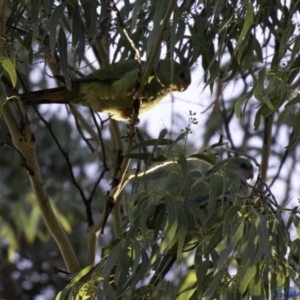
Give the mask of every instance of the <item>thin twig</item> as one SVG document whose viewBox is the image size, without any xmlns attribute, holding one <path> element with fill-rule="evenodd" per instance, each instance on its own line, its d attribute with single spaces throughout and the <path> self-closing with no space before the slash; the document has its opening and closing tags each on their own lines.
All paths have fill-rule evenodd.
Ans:
<svg viewBox="0 0 300 300">
<path fill-rule="evenodd" d="M 273 187 L 272 186 L 278 178 L 280 174 L 282 168 L 286 160 L 289 153 L 289 148 L 286 148 L 285 152 L 281 159 L 280 164 L 278 168 L 278 170 L 276 174 L 273 178 L 273 179 L 270 184 L 269 187 Z M 290 136 L 289 142 L 288 145 L 292 139 L 294 135 L 294 128 Z"/>
<path fill-rule="evenodd" d="M 95 151 L 95 150 L 91 144 L 88 138 L 86 138 L 81 128 L 81 125 L 76 114 L 75 113 L 73 105 L 70 105 L 70 108 L 73 114 L 75 122 L 76 127 L 80 135 L 87 145 L 88 147 L 91 151 L 93 154 Z"/>
<path fill-rule="evenodd" d="M 172 13 L 176 1 L 172 0 L 168 2 L 168 3 L 162 24 L 159 31 L 157 41 L 151 54 L 147 62 L 143 75 L 141 76 L 138 89 L 134 96 L 135 100 L 136 98 L 139 106 L 139 100 L 149 76 L 153 66 L 154 61 L 158 53 L 163 36 L 163 34 L 166 29 Z M 126 181 L 126 176 L 125 174 L 128 168 L 131 159 L 124 157 L 120 170 L 117 177 L 118 185 L 112 189 L 107 198 L 106 206 L 98 225 L 103 234 L 105 224 L 121 192 L 122 191 Z M 133 109 L 131 119 L 131 123 L 129 127 L 127 149 L 130 149 L 133 144 L 134 139 L 135 135 L 135 126 L 138 119 L 138 110 Z M 115 1 L 111 1 L 113 8 L 118 14 L 118 10 L 114 2 Z M 118 19 L 122 28 L 124 29 L 123 23 L 120 14 Z M 133 42 L 129 37 L 129 42 L 133 44 Z M 135 52 L 138 48 L 134 46 Z"/>
<path fill-rule="evenodd" d="M 127 32 L 126 27 L 122 19 L 120 12 L 116 6 L 115 2 L 116 1 L 112 0 L 110 1 L 112 10 L 116 13 L 118 20 L 119 23 L 125 36 L 130 44 L 133 50 L 135 51 L 138 63 L 139 68 L 139 72 L 141 75 L 141 65 L 142 65 L 140 52 L 134 42 L 129 35 L 128 30 Z"/>
<path fill-rule="evenodd" d="M 138 99 L 142 94 L 145 85 L 151 72 L 154 62 L 160 48 L 161 42 L 163 38 L 163 35 L 166 29 L 172 13 L 175 5 L 176 5 L 176 1 L 174 0 L 170 0 L 167 7 L 165 12 L 163 21 L 160 28 L 156 42 L 154 45 L 153 51 L 152 51 L 149 59 L 148 59 L 146 67 L 142 77 L 141 77 L 139 89 L 137 91 L 134 98 Z"/>
<path fill-rule="evenodd" d="M 95 117 L 95 114 L 91 108 L 90 107 L 90 112 L 92 116 L 92 118 L 96 127 L 98 134 L 101 146 L 103 157 L 103 168 L 106 170 L 108 170 L 107 166 L 106 155 L 105 148 L 102 136 L 102 133 L 97 121 Z"/>
<path fill-rule="evenodd" d="M 77 190 L 78 190 L 81 196 L 81 198 L 86 208 L 88 226 L 92 226 L 94 222 L 92 216 L 92 212 L 90 204 L 85 195 L 82 189 L 78 183 L 75 177 L 73 170 L 72 165 L 70 161 L 68 152 L 65 151 L 61 145 L 52 129 L 52 127 L 50 123 L 43 117 L 35 106 L 33 106 L 34 110 L 41 120 L 45 125 L 49 131 L 52 137 L 60 151 L 65 159 L 71 178 L 72 182 Z"/>
</svg>

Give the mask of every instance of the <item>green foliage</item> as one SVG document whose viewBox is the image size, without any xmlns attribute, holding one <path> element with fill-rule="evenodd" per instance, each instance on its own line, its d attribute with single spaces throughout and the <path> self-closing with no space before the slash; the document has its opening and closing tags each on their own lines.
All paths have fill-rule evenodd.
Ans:
<svg viewBox="0 0 300 300">
<path fill-rule="evenodd" d="M 3 58 L 0 58 L 0 62 L 2 66 L 8 74 L 11 81 L 12 86 L 14 87 L 16 86 L 17 78 L 17 77 L 14 65 L 10 59 L 5 57 L 1 57 Z"/>
<path fill-rule="evenodd" d="M 95 272 L 103 283 L 103 292 L 110 288 L 105 281 L 114 273 L 112 280 L 117 287 L 113 294 L 114 299 L 133 297 L 137 299 L 152 292 L 154 286 L 147 286 L 142 290 L 136 291 L 136 285 L 147 278 L 149 270 L 157 270 L 164 258 L 162 253 L 166 253 L 170 250 L 177 254 L 177 264 L 181 264 L 189 258 L 189 271 L 180 271 L 177 275 L 184 277 L 194 270 L 197 276 L 182 285 L 172 285 L 178 294 L 193 291 L 191 298 L 211 298 L 237 295 L 238 298 L 248 298 L 252 296 L 259 296 L 270 297 L 270 291 L 274 291 L 278 286 L 285 286 L 290 278 L 297 278 L 298 269 L 294 268 L 295 260 L 294 253 L 288 250 L 291 244 L 295 244 L 291 240 L 280 215 L 274 213 L 271 207 L 264 207 L 262 202 L 253 206 L 251 198 L 245 199 L 241 205 L 228 205 L 217 207 L 210 217 L 192 201 L 172 194 L 155 190 L 140 194 L 134 198 L 135 205 L 129 205 L 128 219 L 123 223 L 123 234 L 116 240 L 107 245 L 102 256 L 102 262 L 96 267 Z M 161 299 L 169 294 L 166 283 L 152 296 Z M 291 215 L 291 223 L 298 227 L 299 219 L 296 215 Z M 273 281 L 268 280 L 276 274 Z M 232 267 L 237 270 L 232 274 Z"/>
<path fill-rule="evenodd" d="M 6 23 L 0 18 L 1 48 L 0 63 L 6 95 L 0 87 L 1 106 L 9 98 L 13 117 L 17 120 L 15 132 L 22 141 L 32 143 L 50 202 L 40 202 L 33 183 L 35 178 L 28 160 L 16 145 L 6 114 L 1 112 L 0 171 L 0 298 L 8 299 L 29 298 L 54 292 L 59 299 L 271 299 L 277 289 L 299 289 L 300 221 L 298 203 L 290 202 L 299 196 L 298 178 L 300 122 L 299 69 L 300 65 L 299 6 L 297 2 L 258 0 L 208 1 L 120 1 L 114 9 L 114 1 L 99 0 L 36 1 L 10 0 L 0 6 L 0 15 L 6 17 Z M 180 126 L 180 114 L 172 113 L 174 127 L 152 133 L 146 132 L 158 120 L 151 119 L 145 127 L 138 126 L 138 135 L 128 135 L 129 129 L 82 109 L 49 107 L 24 110 L 16 98 L 18 92 L 44 88 L 49 84 L 64 84 L 71 90 L 74 77 L 78 79 L 112 62 L 136 58 L 136 48 L 145 61 L 158 49 L 153 66 L 157 67 L 158 59 L 166 56 L 192 68 L 192 76 L 203 70 L 201 91 L 190 98 L 191 102 L 201 101 L 203 114 L 189 113 L 187 125 Z M 215 156 L 226 151 L 251 155 L 261 163 L 256 181 L 246 196 L 231 192 L 229 199 L 208 199 L 203 204 L 196 203 L 194 185 L 216 162 Z M 52 235 L 41 209 L 49 204 L 66 235 L 82 268 L 70 274 L 66 260 L 61 245 Z M 103 233 L 99 234 L 104 208 L 109 202 L 108 191 L 123 190 L 114 201 L 115 206 Z M 175 4 L 160 41 L 159 34 L 170 3 Z M 94 243 L 96 250 L 92 263 L 88 258 Z M 209 104 L 205 103 L 207 89 L 212 99 Z M 201 143 L 201 150 L 195 150 L 195 142 Z M 211 195 L 215 189 L 215 182 L 210 185 Z M 126 146 L 131 137 L 136 143 Z M 32 135 L 27 135 L 29 121 Z M 122 170 L 124 160 L 129 163 Z M 36 281 L 37 275 L 44 280 Z"/>
</svg>

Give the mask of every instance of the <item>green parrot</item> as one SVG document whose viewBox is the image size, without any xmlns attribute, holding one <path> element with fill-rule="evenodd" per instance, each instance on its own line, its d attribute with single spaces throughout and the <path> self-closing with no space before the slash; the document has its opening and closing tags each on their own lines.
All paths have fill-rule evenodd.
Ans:
<svg viewBox="0 0 300 300">
<path fill-rule="evenodd" d="M 247 196 L 248 189 L 247 180 L 249 179 L 253 179 L 254 174 L 252 164 L 244 158 L 233 157 L 224 160 L 217 164 L 211 169 L 207 173 L 203 178 L 201 178 L 192 185 L 190 194 L 192 195 L 194 200 L 201 206 L 205 205 L 208 202 L 213 203 L 215 206 L 217 200 L 221 198 L 228 198 L 233 201 L 238 198 Z"/>
<path fill-rule="evenodd" d="M 138 75 L 138 64 L 136 60 L 122 60 L 122 61 L 103 67 L 87 76 L 79 79 L 74 82 L 71 90 L 67 90 L 65 86 L 44 90 L 21 94 L 21 98 L 25 104 L 62 103 L 67 103 L 88 106 L 94 111 L 107 112 L 113 118 L 117 120 L 128 120 L 131 116 L 134 100 L 132 95 L 136 86 Z M 140 108 L 139 113 L 145 112 L 152 108 L 168 94 L 173 91 L 185 91 L 191 83 L 191 77 L 190 70 L 184 66 L 170 59 L 159 60 L 159 62 L 156 70 L 152 69 L 146 85 L 145 85 L 142 104 Z M 144 61 L 142 64 L 142 72 L 144 72 L 146 65 Z M 173 67 L 173 74 L 171 71 Z"/>
<path fill-rule="evenodd" d="M 241 197 L 246 197 L 248 192 L 247 180 L 250 179 L 252 180 L 254 175 L 252 164 L 247 159 L 235 157 L 232 157 L 224 160 L 218 163 L 201 178 L 192 185 L 190 194 L 192 199 L 201 207 L 208 204 L 208 215 L 211 205 L 215 208 L 217 204 L 227 198 L 233 201 L 237 200 Z M 157 285 L 161 279 L 165 276 L 176 261 L 177 245 L 175 244 L 164 256 L 150 281 L 150 284 Z M 190 235 L 187 235 L 185 241 L 186 244 L 190 242 L 194 237 Z"/>
</svg>

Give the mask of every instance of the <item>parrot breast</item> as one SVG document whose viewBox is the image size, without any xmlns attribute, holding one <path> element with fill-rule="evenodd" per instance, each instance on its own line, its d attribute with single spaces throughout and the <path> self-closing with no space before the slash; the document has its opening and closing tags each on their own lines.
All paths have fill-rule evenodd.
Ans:
<svg viewBox="0 0 300 300">
<path fill-rule="evenodd" d="M 100 111 L 108 113 L 113 119 L 125 121 L 129 119 L 132 113 L 133 103 L 135 99 L 133 97 L 134 88 L 136 84 L 137 76 L 137 72 L 127 81 L 127 76 L 119 80 L 117 80 L 112 83 L 106 83 L 102 81 L 94 81 L 87 83 L 81 83 L 80 88 L 80 96 L 73 100 L 72 103 L 88 106 L 95 111 Z M 138 113 L 143 113 L 154 107 L 159 102 L 172 91 L 177 91 L 177 86 L 173 84 L 166 85 L 162 85 L 155 77 L 150 83 L 146 84 L 142 97 L 142 104 Z"/>
</svg>

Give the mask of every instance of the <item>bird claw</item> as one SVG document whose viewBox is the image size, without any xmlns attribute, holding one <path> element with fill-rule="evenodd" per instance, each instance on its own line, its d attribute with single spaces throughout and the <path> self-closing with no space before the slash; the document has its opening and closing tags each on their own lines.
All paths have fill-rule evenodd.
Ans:
<svg viewBox="0 0 300 300">
<path fill-rule="evenodd" d="M 130 123 L 126 126 L 129 127 L 136 126 L 140 124 L 140 120 L 141 119 L 137 118 L 135 123 L 133 124 Z M 130 120 L 130 122 L 131 122 L 131 121 Z"/>
<path fill-rule="evenodd" d="M 134 97 L 132 98 L 136 100 L 139 99 L 141 103 L 141 105 L 139 106 L 143 107 L 142 102 L 143 100 L 148 99 L 147 93 L 144 90 L 141 94 L 137 99 L 136 94 L 137 90 L 135 86 L 131 91 L 131 92 L 128 93 L 127 96 L 131 96 Z"/>
</svg>

